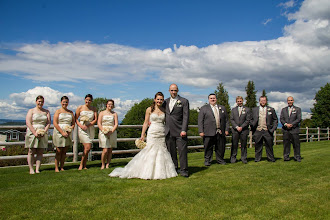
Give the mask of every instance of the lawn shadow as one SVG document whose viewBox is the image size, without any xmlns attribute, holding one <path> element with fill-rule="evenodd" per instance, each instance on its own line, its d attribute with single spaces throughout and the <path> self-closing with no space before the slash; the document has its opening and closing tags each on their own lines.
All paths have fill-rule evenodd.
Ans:
<svg viewBox="0 0 330 220">
<path fill-rule="evenodd" d="M 208 167 L 202 166 L 190 166 L 188 167 L 189 173 L 189 175 L 193 175 L 192 174 L 200 172 L 205 170 L 209 168 Z"/>
</svg>

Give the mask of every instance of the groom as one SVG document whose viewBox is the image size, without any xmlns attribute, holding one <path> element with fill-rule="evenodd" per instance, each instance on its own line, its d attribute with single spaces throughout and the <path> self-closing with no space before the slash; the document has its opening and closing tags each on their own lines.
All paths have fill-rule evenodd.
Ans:
<svg viewBox="0 0 330 220">
<path fill-rule="evenodd" d="M 188 177 L 188 167 L 187 152 L 188 154 L 187 145 L 187 134 L 189 118 L 189 104 L 188 100 L 178 95 L 178 86 L 175 84 L 170 84 L 169 90 L 171 97 L 165 100 L 163 104 L 165 108 L 166 120 L 165 126 L 166 144 L 169 152 L 170 152 L 174 165 L 178 171 L 178 166 L 177 151 L 179 152 L 180 170 L 180 175 L 184 177 Z"/>
</svg>

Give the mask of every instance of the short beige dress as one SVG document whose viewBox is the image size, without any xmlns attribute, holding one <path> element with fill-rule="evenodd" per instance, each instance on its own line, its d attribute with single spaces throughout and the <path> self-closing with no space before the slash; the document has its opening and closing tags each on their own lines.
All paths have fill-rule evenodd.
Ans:
<svg viewBox="0 0 330 220">
<path fill-rule="evenodd" d="M 99 147 L 102 148 L 117 148 L 117 131 L 115 130 L 110 136 L 110 137 L 102 132 L 103 131 L 99 130 Z M 114 125 L 114 116 L 112 115 L 104 115 L 102 118 L 102 127 L 105 128 L 113 129 Z"/>
<path fill-rule="evenodd" d="M 94 126 L 92 126 L 88 127 L 86 131 L 85 131 L 78 126 L 78 134 L 80 142 L 81 143 L 91 143 L 95 136 L 95 130 Z M 81 124 L 85 124 L 89 123 L 94 120 L 94 111 L 81 111 L 79 120 Z M 80 121 L 80 118 L 85 115 L 89 118 L 89 120 L 88 122 L 84 122 Z"/>
<path fill-rule="evenodd" d="M 54 126 L 53 135 L 53 142 L 54 146 L 59 147 L 61 147 L 72 146 L 73 142 L 72 141 L 72 133 L 74 132 L 69 133 L 69 136 L 67 137 L 62 136 L 62 135 Z M 58 124 L 59 126 L 63 131 L 66 126 L 71 126 L 72 124 L 72 114 L 68 113 L 60 113 L 58 117 Z"/>
<path fill-rule="evenodd" d="M 25 139 L 25 148 L 47 148 L 48 146 L 48 135 L 46 132 L 45 135 L 42 137 L 38 138 L 34 135 L 33 134 L 29 128 L 27 128 Z M 32 118 L 32 125 L 35 130 L 40 129 L 45 129 L 46 124 L 48 119 L 47 118 L 47 114 L 45 113 L 33 113 Z"/>
</svg>

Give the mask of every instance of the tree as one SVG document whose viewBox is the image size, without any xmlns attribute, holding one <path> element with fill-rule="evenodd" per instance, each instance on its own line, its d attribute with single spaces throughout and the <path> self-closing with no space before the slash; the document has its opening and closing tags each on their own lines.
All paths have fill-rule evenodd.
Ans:
<svg viewBox="0 0 330 220">
<path fill-rule="evenodd" d="M 301 128 L 306 128 L 307 127 L 311 128 L 312 126 L 312 120 L 310 119 L 306 119 L 302 120 L 302 121 L 300 125 Z"/>
<path fill-rule="evenodd" d="M 91 104 L 91 106 L 95 107 L 97 109 L 98 113 L 99 113 L 104 110 L 106 109 L 106 103 L 108 99 L 106 98 L 95 98 Z"/>
<path fill-rule="evenodd" d="M 268 97 L 267 97 L 265 89 L 263 89 L 262 94 L 262 96 L 265 96 L 267 101 L 266 104 L 267 107 L 268 105 Z"/>
<path fill-rule="evenodd" d="M 217 90 L 214 91 L 215 94 L 217 98 L 217 104 L 224 105 L 227 111 L 229 117 L 231 111 L 229 103 L 229 98 L 228 93 L 224 87 L 223 83 L 219 83 L 218 87 L 217 85 Z"/>
<path fill-rule="evenodd" d="M 330 94 L 330 84 L 328 83 L 323 87 L 321 87 L 319 91 L 316 94 L 314 99 L 315 101 L 314 106 L 311 110 L 312 112 L 312 118 L 311 116 L 313 128 L 314 127 L 321 127 L 325 128 L 330 126 L 330 98 L 329 100 Z"/>
<path fill-rule="evenodd" d="M 127 113 L 121 123 L 123 125 L 142 125 L 144 121 L 145 117 L 145 113 L 147 108 L 150 107 L 154 100 L 150 98 L 146 98 L 141 101 L 142 102 L 136 103 L 135 103 Z M 120 128 L 122 129 L 118 129 L 118 133 L 117 134 L 119 138 L 140 138 L 142 129 L 140 128 Z M 118 143 L 119 150 L 120 149 L 127 149 L 136 148 L 134 142 L 120 142 L 122 143 Z"/>
<path fill-rule="evenodd" d="M 247 95 L 245 99 L 246 99 L 246 103 L 245 106 L 249 107 L 251 110 L 252 108 L 257 106 L 256 95 L 257 91 L 255 90 L 255 86 L 253 81 L 249 81 L 246 87 L 245 88 L 246 93 Z"/>
</svg>

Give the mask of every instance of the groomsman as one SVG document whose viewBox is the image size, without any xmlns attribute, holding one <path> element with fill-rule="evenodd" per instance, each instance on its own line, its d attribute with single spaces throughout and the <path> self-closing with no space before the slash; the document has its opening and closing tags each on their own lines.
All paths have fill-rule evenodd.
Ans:
<svg viewBox="0 0 330 220">
<path fill-rule="evenodd" d="M 171 84 L 169 88 L 170 98 L 166 99 L 163 104 L 165 108 L 165 128 L 166 142 L 167 148 L 171 155 L 174 164 L 177 171 L 181 176 L 185 177 L 189 177 L 188 170 L 188 162 L 187 155 L 188 151 L 187 144 L 187 135 L 189 119 L 189 101 L 186 99 L 178 95 L 179 90 L 177 84 Z M 178 171 L 178 166 L 177 152 L 179 153 L 180 169 Z"/>
<path fill-rule="evenodd" d="M 273 107 L 266 107 L 267 99 L 265 96 L 261 96 L 259 99 L 260 106 L 252 109 L 252 118 L 250 123 L 252 130 L 253 134 L 253 138 L 255 142 L 255 162 L 259 162 L 261 160 L 263 147 L 263 141 L 265 141 L 265 145 L 267 157 L 269 162 L 275 162 L 273 150 L 273 134 L 277 127 L 278 121 L 276 113 Z"/>
<path fill-rule="evenodd" d="M 241 145 L 241 160 L 245 165 L 247 162 L 247 137 L 249 133 L 249 129 L 248 129 L 251 117 L 251 113 L 249 108 L 243 106 L 243 97 L 241 96 L 237 96 L 236 98 L 236 102 L 237 106 L 236 107 L 232 109 L 230 118 L 232 126 L 232 137 L 231 158 L 231 163 L 236 163 L 237 149 L 238 151 L 238 143 L 240 139 Z"/>
<path fill-rule="evenodd" d="M 229 134 L 229 122 L 227 112 L 225 106 L 221 105 L 217 105 L 217 99 L 215 94 L 210 94 L 208 97 L 209 104 L 202 106 L 199 113 L 198 118 L 198 128 L 200 136 L 203 137 L 204 147 L 204 153 L 205 163 L 204 161 L 205 166 L 210 166 L 212 161 L 213 153 L 213 145 L 215 145 L 215 149 L 216 159 L 217 163 L 225 165 L 224 157 L 226 140 L 225 136 Z"/>
<path fill-rule="evenodd" d="M 288 107 L 283 108 L 281 112 L 280 119 L 281 124 L 282 122 L 283 139 L 283 143 L 284 149 L 283 153 L 284 161 L 290 161 L 290 156 L 289 158 L 290 153 L 291 143 L 292 143 L 294 151 L 294 158 L 297 162 L 301 162 L 300 150 L 299 131 L 300 124 L 301 120 L 301 110 L 299 107 L 292 105 L 294 104 L 294 100 L 292 96 L 289 96 L 287 99 Z"/>
</svg>

